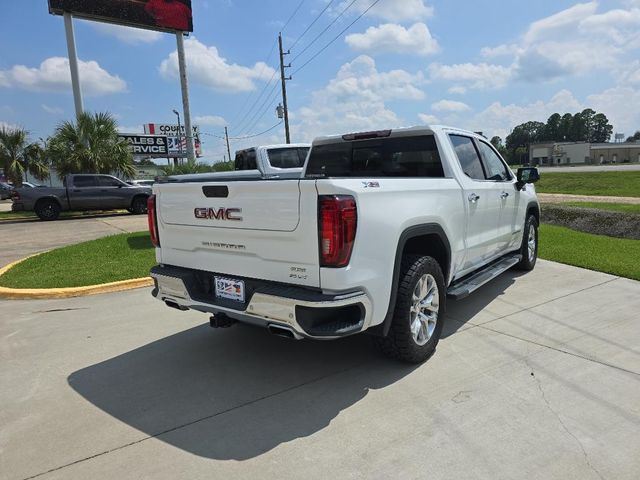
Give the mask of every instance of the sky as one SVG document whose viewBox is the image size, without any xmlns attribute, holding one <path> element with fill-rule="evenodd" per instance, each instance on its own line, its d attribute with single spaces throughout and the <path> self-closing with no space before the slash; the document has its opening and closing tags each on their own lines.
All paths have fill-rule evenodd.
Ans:
<svg viewBox="0 0 640 480">
<path fill-rule="evenodd" d="M 545 121 L 553 113 L 576 112 L 588 107 L 606 114 L 616 131 L 630 135 L 640 128 L 640 0 L 604 0 L 578 3 L 566 0 L 380 0 L 369 9 L 375 0 L 192 0 L 194 32 L 185 39 L 192 119 L 202 132 L 203 162 L 217 162 L 225 155 L 224 126 L 228 126 L 232 151 L 260 144 L 284 143 L 284 127 L 274 112 L 280 100 L 277 36 L 281 30 L 291 79 L 287 83 L 292 142 L 307 142 L 320 135 L 425 124 L 444 124 L 505 137 L 515 125 L 530 120 Z M 74 19 L 85 111 L 111 111 L 123 132 L 141 132 L 143 123 L 176 123 L 172 109 L 182 110 L 175 35 Z M 49 15 L 46 0 L 0 0 L 0 126 L 26 128 L 32 140 L 49 137 L 60 122 L 74 118 L 63 17 Z"/>
</svg>

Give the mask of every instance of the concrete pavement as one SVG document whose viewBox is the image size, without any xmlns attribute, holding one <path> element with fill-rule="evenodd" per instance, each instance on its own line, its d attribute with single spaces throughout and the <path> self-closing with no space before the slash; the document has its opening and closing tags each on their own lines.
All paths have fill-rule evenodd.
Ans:
<svg viewBox="0 0 640 480">
<path fill-rule="evenodd" d="M 146 215 L 118 214 L 120 215 L 98 215 L 79 218 L 64 218 L 51 222 L 46 222 L 38 220 L 4 221 L 0 222 L 0 243 L 3 247 L 0 251 L 0 267 L 26 256 L 43 251 L 119 233 L 140 231 L 148 228 Z"/>
<path fill-rule="evenodd" d="M 137 478 L 174 479 L 315 478 L 542 479 L 636 479 L 640 466 L 640 317 L 640 283 L 542 260 L 533 272 L 523 275 L 510 271 L 464 300 L 450 303 L 445 335 L 434 357 L 422 366 L 408 366 L 383 359 L 369 348 L 367 336 L 359 336 L 333 342 L 289 341 L 246 326 L 211 331 L 205 314 L 173 311 L 150 297 L 147 290 L 64 300 L 0 302 L 0 426 L 0 479 L 87 479 Z"/>
</svg>

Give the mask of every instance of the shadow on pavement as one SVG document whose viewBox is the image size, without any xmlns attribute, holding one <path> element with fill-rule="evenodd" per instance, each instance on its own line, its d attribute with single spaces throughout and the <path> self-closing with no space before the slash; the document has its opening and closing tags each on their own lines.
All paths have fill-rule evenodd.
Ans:
<svg viewBox="0 0 640 480">
<path fill-rule="evenodd" d="M 330 342 L 294 341 L 272 336 L 264 330 L 241 325 L 224 330 L 211 330 L 207 324 L 169 336 L 103 362 L 75 372 L 68 377 L 69 385 L 88 401 L 124 423 L 188 452 L 208 458 L 241 460 L 255 457 L 283 443 L 321 431 L 341 412 L 363 399 L 370 390 L 383 388 L 410 373 L 416 367 L 382 359 L 370 346 L 368 336 L 358 336 Z"/>
<path fill-rule="evenodd" d="M 212 330 L 206 325 L 191 328 L 73 373 L 68 379 L 69 385 L 86 400 L 124 423 L 186 451 L 208 458 L 241 460 L 252 458 L 294 439 L 311 435 L 323 429 L 341 412 L 362 400 L 369 392 L 393 384 L 418 367 L 382 358 L 372 347 L 368 336 L 360 335 L 330 342 L 308 341 L 298 342 L 272 336 L 264 330 L 238 324 L 231 328 Z M 445 325 L 443 337 L 450 336 L 513 283 L 520 273 L 509 271 L 464 300 L 449 303 L 452 317 Z"/>
</svg>

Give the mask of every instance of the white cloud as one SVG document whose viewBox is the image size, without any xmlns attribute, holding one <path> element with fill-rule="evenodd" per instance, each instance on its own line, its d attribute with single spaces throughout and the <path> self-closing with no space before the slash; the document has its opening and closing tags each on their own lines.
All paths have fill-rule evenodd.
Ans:
<svg viewBox="0 0 640 480">
<path fill-rule="evenodd" d="M 198 116 L 194 117 L 194 123 L 196 124 L 210 126 L 217 126 L 215 127 L 224 126 L 228 123 L 226 121 L 222 116 L 206 115 Z"/>
<path fill-rule="evenodd" d="M 484 63 L 475 64 L 471 63 L 445 65 L 434 63 L 429 66 L 429 71 L 431 79 L 436 80 L 440 80 L 467 84 L 469 88 L 478 89 L 487 89 L 504 87 L 509 81 L 513 74 L 512 68 L 503 66 Z"/>
<path fill-rule="evenodd" d="M 429 124 L 434 125 L 432 124 L 437 124 L 441 121 L 436 116 L 429 114 L 418 113 L 418 117 L 421 122 L 425 124 Z"/>
<path fill-rule="evenodd" d="M 606 90 L 600 93 L 590 95 L 587 97 L 586 104 L 595 110 L 605 114 L 614 128 L 614 132 L 627 133 L 625 134 L 630 135 L 640 128 L 640 110 L 634 106 L 640 105 L 640 90 L 627 86 L 617 86 Z"/>
<path fill-rule="evenodd" d="M 51 57 L 44 60 L 38 68 L 32 68 L 22 65 L 15 65 L 10 70 L 0 71 L 0 87 L 10 87 L 39 92 L 71 92 L 71 78 L 68 59 L 63 57 Z M 112 75 L 101 67 L 97 62 L 79 60 L 80 82 L 83 94 L 91 96 L 119 93 L 126 91 L 126 83 L 118 76 Z"/>
<path fill-rule="evenodd" d="M 367 12 L 366 16 L 377 17 L 389 22 L 415 21 L 431 17 L 433 14 L 433 8 L 425 4 L 424 0 L 383 0 Z M 354 6 L 354 11 L 361 15 L 372 3 L 367 0 L 359 0 Z M 335 8 L 336 11 L 341 11 L 352 2 L 349 0 L 345 0 Z"/>
<path fill-rule="evenodd" d="M 310 140 L 315 136 L 398 126 L 400 121 L 397 115 L 384 104 L 388 100 L 422 100 L 426 96 L 418 87 L 425 82 L 422 73 L 413 74 L 402 70 L 394 70 L 386 72 L 378 71 L 374 60 L 366 55 L 362 55 L 341 67 L 336 76 L 323 88 L 312 93 L 310 104 L 294 112 L 295 121 L 292 127 L 295 138 Z"/>
<path fill-rule="evenodd" d="M 482 111 L 470 118 L 466 117 L 459 119 L 462 126 L 471 130 L 480 130 L 489 136 L 498 135 L 504 139 L 513 127 L 527 121 L 538 121 L 545 122 L 550 115 L 557 112 L 563 114 L 567 112 L 574 112 L 581 111 L 584 107 L 569 90 L 561 90 L 548 101 L 539 100 L 525 105 L 511 104 L 504 105 L 500 102 L 494 102 Z"/>
<path fill-rule="evenodd" d="M 416 23 L 407 29 L 401 25 L 390 23 L 370 27 L 363 33 L 355 33 L 346 36 L 345 41 L 353 50 L 372 53 L 387 52 L 418 55 L 425 56 L 436 53 L 440 49 L 438 43 L 432 36 L 427 26 L 423 23 Z"/>
<path fill-rule="evenodd" d="M 447 89 L 448 93 L 455 94 L 464 94 L 468 91 L 467 90 L 464 86 L 457 85 L 449 88 Z"/>
<path fill-rule="evenodd" d="M 431 105 L 432 110 L 440 112 L 460 112 L 467 111 L 471 109 L 467 104 L 458 101 L 448 100 L 443 99 Z"/>
<path fill-rule="evenodd" d="M 4 129 L 7 130 L 15 130 L 20 128 L 18 125 L 3 121 L 0 120 L 0 130 Z"/>
<path fill-rule="evenodd" d="M 40 105 L 44 111 L 50 114 L 56 115 L 60 115 L 64 114 L 64 110 L 62 108 L 58 107 L 52 107 L 45 104 Z"/>
<path fill-rule="evenodd" d="M 599 2 L 594 1 L 586 3 L 579 3 L 557 13 L 532 23 L 518 42 L 483 48 L 481 52 L 484 57 L 513 56 L 514 78 L 530 81 L 548 81 L 562 77 L 587 74 L 599 70 L 613 71 L 624 62 L 623 55 L 640 47 L 640 9 L 637 4 L 628 3 L 628 9 L 614 9 L 599 13 Z"/>
<path fill-rule="evenodd" d="M 269 80 L 274 73 L 274 69 L 262 62 L 258 62 L 251 67 L 228 63 L 226 59 L 220 56 L 218 49 L 214 46 L 208 47 L 193 37 L 184 42 L 188 74 L 190 82 L 197 83 L 221 92 L 239 92 L 255 90 L 255 80 Z M 173 51 L 169 57 L 162 61 L 160 67 L 160 73 L 166 79 L 179 79 L 179 74 L 177 52 Z"/>
<path fill-rule="evenodd" d="M 119 25 L 100 22 L 87 21 L 94 29 L 101 33 L 114 37 L 123 42 L 130 44 L 147 44 L 154 43 L 160 40 L 163 34 L 155 31 Z"/>
</svg>

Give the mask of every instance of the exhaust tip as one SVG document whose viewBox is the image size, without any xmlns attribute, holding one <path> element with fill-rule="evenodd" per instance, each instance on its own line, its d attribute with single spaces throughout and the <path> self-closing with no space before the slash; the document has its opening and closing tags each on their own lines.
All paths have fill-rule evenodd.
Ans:
<svg viewBox="0 0 640 480">
<path fill-rule="evenodd" d="M 271 324 L 266 327 L 270 333 L 274 335 L 291 339 L 299 340 L 304 338 L 295 332 L 290 328 L 272 324 Z"/>
<path fill-rule="evenodd" d="M 175 302 L 170 300 L 165 300 L 164 302 L 167 306 L 178 310 L 183 311 L 189 310 L 189 308 L 182 306 Z"/>
</svg>

